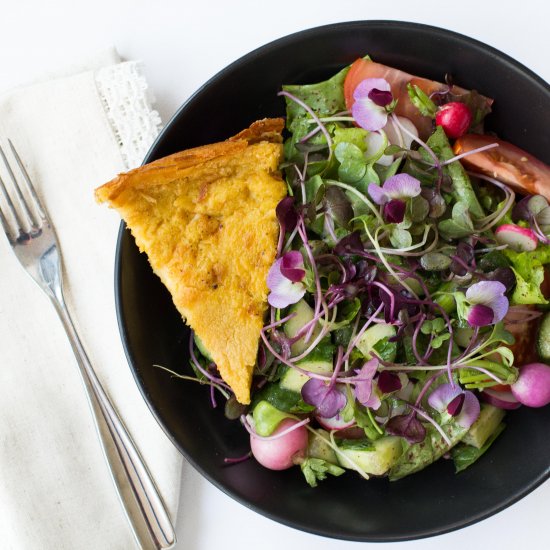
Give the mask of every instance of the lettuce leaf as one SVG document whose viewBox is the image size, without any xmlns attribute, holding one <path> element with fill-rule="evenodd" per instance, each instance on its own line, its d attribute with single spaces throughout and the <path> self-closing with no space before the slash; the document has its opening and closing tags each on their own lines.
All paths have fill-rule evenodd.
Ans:
<svg viewBox="0 0 550 550">
<path fill-rule="evenodd" d="M 439 432 L 432 425 L 426 425 L 427 436 L 423 441 L 412 445 L 403 440 L 404 452 L 389 472 L 389 477 L 390 481 L 395 481 L 409 475 L 419 471 L 440 458 L 449 450 L 449 448 Z M 442 427 L 451 442 L 451 446 L 456 445 L 468 430 L 462 427 L 454 422 L 450 422 Z"/>
<path fill-rule="evenodd" d="M 506 424 L 501 423 L 480 449 L 473 446 L 461 443 L 452 449 L 451 454 L 455 467 L 455 472 L 458 473 L 470 466 L 480 458 L 488 449 L 504 429 Z"/>
<path fill-rule="evenodd" d="M 529 305 L 546 304 L 549 302 L 544 297 L 540 288 L 544 278 L 544 265 L 550 264 L 550 245 L 539 245 L 536 250 L 529 252 L 518 252 L 508 249 L 502 251 L 505 256 L 510 260 L 512 268 L 516 277 L 516 286 L 511 297 L 511 305 Z"/>
<path fill-rule="evenodd" d="M 283 90 L 288 92 L 300 99 L 310 107 L 317 115 L 325 117 L 346 109 L 343 87 L 345 78 L 349 70 L 349 65 L 329 79 L 325 81 L 313 84 L 299 85 L 284 85 Z M 287 129 L 293 132 L 302 119 L 310 117 L 300 105 L 288 98 L 285 98 L 286 102 L 287 125 Z"/>
<path fill-rule="evenodd" d="M 452 162 L 443 168 L 444 172 L 452 179 L 452 194 L 456 201 L 465 203 L 468 207 L 469 211 L 473 217 L 477 219 L 481 218 L 485 215 L 482 207 L 471 184 L 470 180 L 465 170 L 460 162 Z M 442 127 L 437 126 L 436 130 L 427 141 L 427 145 L 431 148 L 440 160 L 445 161 L 449 160 L 455 156 L 448 139 Z M 426 161 L 433 162 L 431 158 L 425 150 L 421 148 L 420 152 Z"/>
</svg>

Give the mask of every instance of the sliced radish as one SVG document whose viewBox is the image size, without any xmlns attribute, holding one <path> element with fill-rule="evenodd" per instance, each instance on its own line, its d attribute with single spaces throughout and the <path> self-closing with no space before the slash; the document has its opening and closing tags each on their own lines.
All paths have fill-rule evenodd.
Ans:
<svg viewBox="0 0 550 550">
<path fill-rule="evenodd" d="M 355 424 L 355 419 L 353 418 L 349 421 L 344 421 L 341 416 L 340 411 L 337 414 L 331 417 L 323 417 L 319 414 L 315 414 L 315 418 L 322 427 L 328 430 L 340 430 L 351 427 Z M 335 387 L 336 390 L 345 397 L 345 403 L 347 403 L 348 396 L 347 389 L 346 385 L 341 384 L 337 384 Z"/>
<path fill-rule="evenodd" d="M 324 418 L 320 416 L 316 416 L 316 419 L 320 425 L 324 428 L 328 430 L 340 430 L 351 427 L 355 424 L 355 419 L 353 418 L 349 421 L 344 421 L 341 416 L 338 414 L 333 417 L 329 418 Z"/>
<path fill-rule="evenodd" d="M 481 394 L 482 399 L 488 403 L 498 408 L 502 409 L 511 410 L 519 408 L 521 404 L 514 396 L 511 392 L 500 392 L 494 391 L 487 387 Z"/>
<path fill-rule="evenodd" d="M 384 154 L 384 151 L 389 144 L 389 142 L 384 131 L 375 131 L 373 132 L 369 132 L 365 139 L 367 150 L 365 154 L 367 164 L 368 163 L 373 162 L 385 166 L 391 165 L 394 159 L 393 155 L 388 155 Z"/>
<path fill-rule="evenodd" d="M 525 228 L 512 224 L 505 224 L 498 227 L 495 232 L 496 239 L 499 244 L 508 245 L 513 250 L 519 252 L 533 251 L 537 248 L 538 240 L 535 234 L 531 229 Z"/>
<path fill-rule="evenodd" d="M 385 131 L 390 144 L 405 148 L 410 149 L 413 140 L 412 136 L 404 132 L 395 124 L 391 118 L 388 118 L 388 122 L 384 128 Z M 399 123 L 414 136 L 418 137 L 418 130 L 412 121 L 408 118 L 401 116 L 397 116 Z"/>
</svg>

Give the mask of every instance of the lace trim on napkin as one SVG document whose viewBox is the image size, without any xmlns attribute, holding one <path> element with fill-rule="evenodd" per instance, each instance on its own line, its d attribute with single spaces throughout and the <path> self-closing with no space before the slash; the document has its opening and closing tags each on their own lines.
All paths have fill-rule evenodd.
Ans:
<svg viewBox="0 0 550 550">
<path fill-rule="evenodd" d="M 120 63 L 99 69 L 95 74 L 95 79 L 99 95 L 120 150 L 126 168 L 130 169 L 139 166 L 161 128 L 161 120 L 158 112 L 151 107 L 154 100 L 143 74 L 140 63 L 132 61 Z"/>
</svg>

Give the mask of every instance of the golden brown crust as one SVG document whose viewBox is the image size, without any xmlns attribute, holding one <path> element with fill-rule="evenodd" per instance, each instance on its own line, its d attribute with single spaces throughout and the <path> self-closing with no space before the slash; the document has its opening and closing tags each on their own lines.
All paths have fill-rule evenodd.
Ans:
<svg viewBox="0 0 550 550">
<path fill-rule="evenodd" d="M 267 273 L 275 258 L 278 227 L 274 209 L 286 192 L 286 187 L 277 170 L 282 154 L 282 146 L 275 133 L 283 127 L 278 120 L 258 122 L 228 141 L 183 151 L 119 176 L 95 191 L 97 199 L 117 209 L 131 230 L 141 251 L 146 252 L 153 269 L 170 291 L 177 308 L 211 354 L 224 380 L 230 385 L 239 401 L 246 404 L 250 401 L 250 388 L 264 314 L 267 308 Z"/>
<path fill-rule="evenodd" d="M 282 143 L 282 131 L 284 127 L 284 119 L 281 118 L 271 119 L 262 119 L 251 124 L 249 128 L 245 129 L 229 139 L 228 141 L 236 141 L 244 139 L 249 143 L 255 143 L 259 141 L 269 141 L 275 143 Z"/>
<path fill-rule="evenodd" d="M 123 188 L 136 184 L 157 185 L 165 183 L 175 178 L 181 170 L 188 169 L 213 159 L 232 154 L 245 149 L 248 145 L 262 141 L 267 141 L 279 144 L 282 140 L 281 133 L 284 126 L 284 118 L 264 119 L 253 122 L 251 126 L 225 141 L 184 150 L 162 158 L 119 175 L 114 179 L 95 190 L 95 198 L 100 203 L 114 200 Z"/>
</svg>

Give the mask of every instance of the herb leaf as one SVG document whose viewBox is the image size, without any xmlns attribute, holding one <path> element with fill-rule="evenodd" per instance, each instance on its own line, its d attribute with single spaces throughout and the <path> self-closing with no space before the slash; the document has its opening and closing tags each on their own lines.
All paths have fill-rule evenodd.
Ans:
<svg viewBox="0 0 550 550">
<path fill-rule="evenodd" d="M 319 458 L 306 458 L 300 465 L 302 473 L 303 473 L 307 483 L 312 487 L 316 487 L 319 481 L 326 479 L 328 474 L 335 476 L 341 476 L 345 471 L 343 468 Z"/>
<path fill-rule="evenodd" d="M 407 91 L 411 102 L 419 111 L 422 115 L 434 118 L 437 112 L 437 106 L 423 90 L 419 86 L 408 83 L 407 86 Z"/>
</svg>

